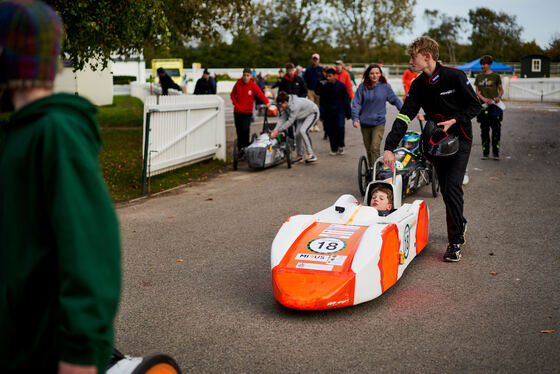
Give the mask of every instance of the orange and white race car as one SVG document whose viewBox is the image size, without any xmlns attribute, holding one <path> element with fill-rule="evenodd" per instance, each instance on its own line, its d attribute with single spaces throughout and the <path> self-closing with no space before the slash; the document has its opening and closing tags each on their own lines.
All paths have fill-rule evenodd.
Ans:
<svg viewBox="0 0 560 374">
<path fill-rule="evenodd" d="M 429 214 L 427 204 L 421 200 L 401 205 L 400 185 L 375 180 L 368 185 L 363 206 L 351 195 L 343 195 L 331 206 L 313 215 L 295 215 L 285 221 L 272 243 L 271 256 L 272 280 L 274 297 L 283 305 L 291 308 L 312 310 L 337 308 L 355 305 L 378 297 L 399 280 L 405 269 L 428 242 Z M 372 190 L 379 183 L 387 184 L 393 188 L 395 210 L 386 216 L 380 216 L 375 208 L 368 206 Z"/>
</svg>

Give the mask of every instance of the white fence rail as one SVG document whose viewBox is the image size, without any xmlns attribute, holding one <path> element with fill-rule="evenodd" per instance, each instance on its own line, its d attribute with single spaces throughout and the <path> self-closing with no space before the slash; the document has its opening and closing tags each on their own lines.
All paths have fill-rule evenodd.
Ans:
<svg viewBox="0 0 560 374">
<path fill-rule="evenodd" d="M 560 78 L 522 78 L 518 79 L 504 78 L 503 80 L 505 93 L 504 98 L 511 100 L 529 101 L 552 102 L 560 102 Z"/>
<path fill-rule="evenodd" d="M 146 98 L 144 105 L 144 160 L 143 181 L 145 186 L 146 178 L 209 158 L 226 159 L 226 138 L 224 104 L 223 99 L 216 95 L 193 96 L 189 95 L 179 95 L 177 96 L 151 96 Z"/>
<path fill-rule="evenodd" d="M 513 79 L 509 77 L 502 77 L 504 92 L 504 100 L 510 100 L 540 102 L 560 102 L 560 78 L 523 78 Z M 130 85 L 130 94 L 145 101 L 146 97 L 150 97 L 151 93 L 150 83 L 142 83 L 132 82 Z M 397 95 L 404 95 L 404 90 L 403 85 L 400 78 L 387 78 L 388 82 Z M 222 82 L 218 82 L 218 93 L 230 93 L 235 82 L 231 81 L 226 81 Z M 187 87 L 187 93 L 191 94 L 194 90 L 194 85 L 190 81 Z M 119 93 L 124 94 L 125 89 L 119 87 Z M 361 81 L 360 77 L 356 77 L 357 84 L 359 85 Z M 181 94 L 178 92 L 170 90 L 170 94 Z M 469 78 L 472 84 L 474 84 L 474 78 Z"/>
</svg>

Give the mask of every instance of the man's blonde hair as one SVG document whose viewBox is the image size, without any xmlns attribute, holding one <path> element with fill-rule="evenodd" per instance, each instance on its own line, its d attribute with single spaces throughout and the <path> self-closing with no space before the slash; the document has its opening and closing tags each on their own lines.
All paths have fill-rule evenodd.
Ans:
<svg viewBox="0 0 560 374">
<path fill-rule="evenodd" d="M 439 56 L 439 46 L 437 42 L 431 38 L 427 36 L 423 36 L 416 39 L 409 45 L 407 49 L 407 53 L 411 56 L 418 54 L 430 53 L 433 59 L 437 61 Z"/>
</svg>

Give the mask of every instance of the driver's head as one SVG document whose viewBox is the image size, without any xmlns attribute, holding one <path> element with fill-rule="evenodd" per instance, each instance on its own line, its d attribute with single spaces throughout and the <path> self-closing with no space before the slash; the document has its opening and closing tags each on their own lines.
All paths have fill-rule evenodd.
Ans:
<svg viewBox="0 0 560 374">
<path fill-rule="evenodd" d="M 379 185 L 381 186 L 377 186 L 373 189 L 370 204 L 370 206 L 374 208 L 379 211 L 392 210 L 393 206 L 393 194 L 391 189 L 387 186 Z"/>
</svg>

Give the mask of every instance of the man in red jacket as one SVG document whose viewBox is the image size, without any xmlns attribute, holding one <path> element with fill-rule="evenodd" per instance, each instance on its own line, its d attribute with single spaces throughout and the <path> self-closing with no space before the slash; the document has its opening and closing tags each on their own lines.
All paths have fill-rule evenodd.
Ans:
<svg viewBox="0 0 560 374">
<path fill-rule="evenodd" d="M 351 79 L 349 73 L 344 69 L 344 65 L 342 61 L 337 59 L 335 69 L 336 74 L 335 75 L 336 79 L 344 83 L 347 89 L 350 99 L 353 99 L 354 95 L 354 93 L 352 87 Z"/>
<path fill-rule="evenodd" d="M 239 151 L 250 144 L 250 127 L 254 106 L 255 97 L 258 97 L 268 108 L 270 105 L 269 101 L 257 84 L 252 80 L 252 71 L 248 68 L 244 68 L 242 78 L 238 80 L 234 86 L 230 95 L 234 108 L 234 119 L 237 135 L 237 144 Z"/>
</svg>

